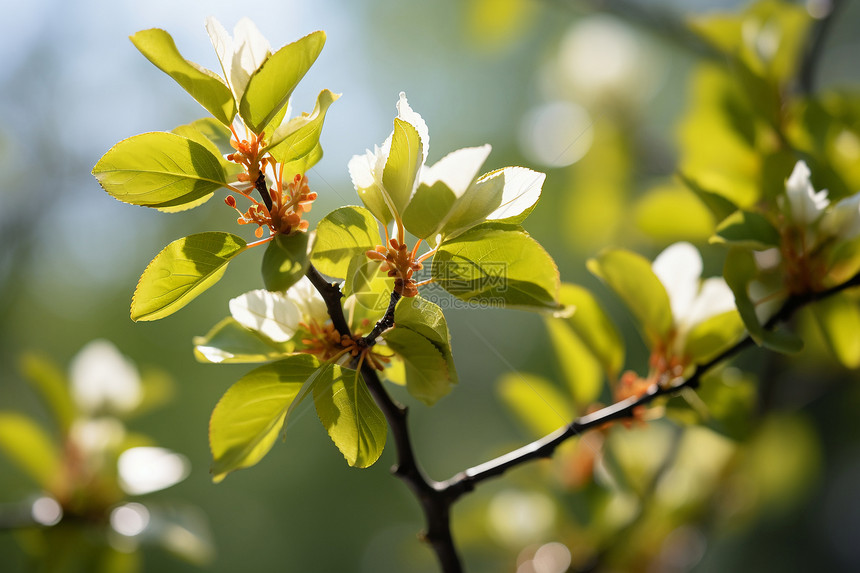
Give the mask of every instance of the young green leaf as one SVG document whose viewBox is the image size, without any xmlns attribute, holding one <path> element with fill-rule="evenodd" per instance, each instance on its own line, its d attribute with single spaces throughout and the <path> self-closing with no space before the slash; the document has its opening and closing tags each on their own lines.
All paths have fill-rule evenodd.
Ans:
<svg viewBox="0 0 860 573">
<path fill-rule="evenodd" d="M 404 226 L 407 230 L 418 238 L 425 239 L 433 237 L 438 233 L 445 218 L 449 213 L 456 200 L 456 195 L 443 181 L 438 181 L 429 186 L 424 183 L 419 184 L 417 189 L 402 215 Z"/>
<path fill-rule="evenodd" d="M 44 430 L 28 417 L 14 412 L 0 412 L 0 450 L 13 462 L 42 488 L 46 490 L 52 490 L 60 473 L 60 454 L 56 445 Z"/>
<path fill-rule="evenodd" d="M 218 483 L 231 471 L 252 466 L 261 460 L 270 450 L 286 420 L 288 412 L 308 379 L 315 376 L 321 365 L 312 355 L 299 354 L 260 367 L 248 373 L 227 390 L 213 411 L 209 428 L 210 447 L 213 457 L 213 480 Z"/>
<path fill-rule="evenodd" d="M 354 296 L 357 305 L 364 309 L 377 314 L 386 310 L 389 303 L 394 281 L 384 272 L 380 270 L 381 266 L 379 262 L 368 259 L 365 255 L 361 254 L 352 258 L 349 264 L 342 290 L 345 297 Z"/>
<path fill-rule="evenodd" d="M 638 254 L 621 249 L 606 249 L 595 258 L 588 261 L 588 269 L 610 286 L 626 304 L 635 317 L 649 344 L 653 346 L 662 342 L 668 334 L 673 324 L 673 318 L 668 295 L 664 286 L 654 273 L 648 260 Z"/>
<path fill-rule="evenodd" d="M 447 323 L 441 308 L 435 304 L 416 295 L 416 297 L 403 298 L 396 304 L 394 317 L 397 328 L 407 328 L 416 332 L 432 342 L 445 358 L 448 369 L 448 374 L 452 384 L 456 384 L 458 379 L 451 349 L 451 341 Z"/>
<path fill-rule="evenodd" d="M 386 203 L 390 202 L 389 208 L 398 213 L 403 213 L 412 193 L 417 176 L 422 165 L 423 155 L 423 144 L 415 127 L 403 120 L 395 117 L 390 153 L 383 171 L 383 193 L 388 196 Z"/>
<path fill-rule="evenodd" d="M 268 245 L 263 257 L 262 266 L 262 274 L 264 285 L 268 291 L 285 291 L 303 277 L 309 266 L 308 247 L 309 235 L 304 232 L 296 232 L 290 235 L 277 234 Z"/>
<path fill-rule="evenodd" d="M 326 36 L 324 32 L 317 31 L 285 46 L 267 58 L 263 64 L 250 78 L 239 105 L 239 112 L 246 125 L 258 135 L 287 102 L 294 89 L 316 60 L 325 44 Z"/>
<path fill-rule="evenodd" d="M 275 342 L 260 334 L 242 326 L 231 317 L 227 317 L 214 326 L 205 336 L 194 337 L 193 341 L 195 358 L 200 362 L 215 363 L 257 363 L 270 361 L 292 353 L 294 345 L 291 341 L 281 343 Z"/>
<path fill-rule="evenodd" d="M 701 201 L 711 212 L 714 216 L 715 220 L 719 222 L 738 210 L 738 206 L 727 198 L 719 194 L 704 188 L 698 182 L 682 173 L 677 176 Z"/>
<path fill-rule="evenodd" d="M 270 138 L 268 146 L 264 150 L 272 155 L 278 163 L 288 163 L 311 154 L 318 145 L 327 111 L 331 104 L 339 98 L 340 94 L 335 94 L 326 89 L 320 92 L 313 112 L 290 120 L 276 129 Z"/>
<path fill-rule="evenodd" d="M 46 356 L 28 353 L 21 357 L 20 369 L 25 378 L 33 385 L 51 411 L 60 429 L 63 433 L 67 432 L 77 414 L 78 409 L 70 393 L 68 380 L 63 372 L 57 367 L 55 363 Z"/>
<path fill-rule="evenodd" d="M 723 313 L 717 314 L 698 324 L 687 334 L 684 352 L 689 356 L 692 363 L 700 364 L 709 361 L 738 340 L 743 334 L 745 329 L 739 313 L 733 310 Z"/>
<path fill-rule="evenodd" d="M 546 322 L 555 355 L 564 375 L 564 379 L 570 391 L 578 411 L 584 413 L 587 408 L 599 398 L 603 388 L 603 374 L 601 365 L 589 349 L 567 324 L 562 319 L 548 318 Z"/>
<path fill-rule="evenodd" d="M 346 278 L 350 262 L 353 258 L 363 254 L 381 243 L 377 221 L 367 209 L 353 205 L 339 208 L 325 216 L 318 224 L 310 260 L 322 274 L 337 278 Z"/>
<path fill-rule="evenodd" d="M 499 389 L 502 399 L 532 433 L 537 436 L 544 436 L 571 422 L 575 415 L 572 407 L 556 386 L 543 378 L 534 375 L 512 372 L 504 375 L 499 383 Z"/>
<path fill-rule="evenodd" d="M 222 232 L 207 232 L 193 235 L 174 241 L 162 250 L 149 264 L 141 277 L 134 294 L 131 307 L 131 318 L 136 321 L 156 320 L 176 312 L 218 281 L 222 277 L 228 263 L 247 248 L 245 241 L 238 236 Z"/>
<path fill-rule="evenodd" d="M 725 244 L 757 250 L 763 250 L 781 245 L 781 238 L 779 232 L 763 215 L 755 212 L 738 210 L 723 221 L 717 226 L 716 233 L 709 242 L 713 244 Z"/>
<path fill-rule="evenodd" d="M 417 332 L 407 328 L 392 328 L 381 335 L 390 348 L 404 360 L 406 372 L 407 389 L 411 395 L 428 405 L 432 406 L 436 401 L 450 392 L 454 383 L 449 372 L 445 357 L 431 340 Z"/>
<path fill-rule="evenodd" d="M 201 118 L 190 123 L 179 126 L 171 130 L 175 133 L 204 145 L 212 154 L 221 158 L 224 163 L 241 172 L 242 168 L 236 163 L 227 161 L 223 156 L 235 152 L 230 143 L 232 136 L 231 130 L 212 118 Z"/>
<path fill-rule="evenodd" d="M 206 146 L 176 134 L 163 132 L 151 132 L 131 137 L 118 143 L 99 160 L 92 172 L 104 189 L 116 199 L 131 204 L 159 208 L 181 206 L 198 200 L 227 185 L 227 173 L 220 157 L 213 154 Z"/>
<path fill-rule="evenodd" d="M 823 335 L 824 340 L 835 356 L 845 367 L 854 369 L 860 366 L 860 310 L 857 300 L 844 292 L 815 302 L 811 308 Z"/>
<path fill-rule="evenodd" d="M 383 451 L 386 439 L 387 427 L 385 419 L 381 411 L 374 401 L 358 371 L 330 364 L 323 367 L 319 383 L 314 384 L 313 391 L 314 401 L 319 418 L 332 440 L 341 452 L 349 465 L 353 467 L 365 468 L 375 463 Z"/>
<path fill-rule="evenodd" d="M 310 153 L 301 157 L 295 159 L 291 161 L 281 164 L 283 168 L 283 181 L 289 182 L 298 174 L 306 174 L 310 168 L 317 164 L 323 156 L 323 150 L 321 145 L 317 144 Z"/>
<path fill-rule="evenodd" d="M 215 73 L 183 58 L 177 49 L 172 38 L 166 31 L 155 28 L 138 32 L 130 37 L 133 44 L 152 63 L 171 77 L 220 122 L 227 126 L 231 124 L 236 113 L 236 104 L 230 89 L 222 79 Z"/>
<path fill-rule="evenodd" d="M 569 325 L 580 339 L 601 364 L 608 378 L 612 380 L 616 379 L 623 366 L 625 350 L 624 343 L 613 323 L 592 293 L 580 286 L 563 282 L 561 286 L 559 300 L 564 305 L 576 309 L 567 319 Z"/>
<path fill-rule="evenodd" d="M 557 311 L 561 308 L 557 301 L 557 297 L 560 281 L 557 267 L 552 259 L 540 245 L 519 227 L 487 223 L 473 228 L 451 240 L 444 241 L 434 257 L 431 270 L 432 277 L 442 288 L 460 299 L 498 306 L 517 307 L 532 310 Z"/>
</svg>

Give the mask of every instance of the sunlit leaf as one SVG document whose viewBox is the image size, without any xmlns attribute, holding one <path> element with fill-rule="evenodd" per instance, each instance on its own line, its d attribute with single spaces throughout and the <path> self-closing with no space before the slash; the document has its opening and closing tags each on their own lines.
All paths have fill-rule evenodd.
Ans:
<svg viewBox="0 0 860 573">
<path fill-rule="evenodd" d="M 332 440 L 344 456 L 348 464 L 354 467 L 365 468 L 375 463 L 383 451 L 386 439 L 387 429 L 385 418 L 370 394 L 363 380 L 357 371 L 333 365 L 326 365 L 320 377 L 322 383 L 315 384 L 313 390 L 314 401 L 318 415 Z"/>
<path fill-rule="evenodd" d="M 432 186 L 421 182 L 402 215 L 404 226 L 407 230 L 418 238 L 427 239 L 438 233 L 442 224 L 455 202 L 456 197 L 453 191 L 442 181 L 437 181 Z"/>
<path fill-rule="evenodd" d="M 738 311 L 729 311 L 711 317 L 693 327 L 686 337 L 685 352 L 694 363 L 704 363 L 711 359 L 734 343 L 743 335 L 745 328 Z"/>
<path fill-rule="evenodd" d="M 709 237 L 714 229 L 714 218 L 705 206 L 692 194 L 682 187 L 672 184 L 663 184 L 650 189 L 636 204 L 634 211 L 634 217 L 638 228 L 649 236 L 662 241 L 699 240 Z"/>
<path fill-rule="evenodd" d="M 725 197 L 719 194 L 706 189 L 693 179 L 681 173 L 679 177 L 686 187 L 691 190 L 710 211 L 713 215 L 715 220 L 719 222 L 738 210 L 738 206 Z"/>
<path fill-rule="evenodd" d="M 53 489 L 60 474 L 60 454 L 56 445 L 40 426 L 26 416 L 13 412 L 0 412 L 0 451 L 42 488 L 49 491 Z"/>
<path fill-rule="evenodd" d="M 218 363 L 256 363 L 269 361 L 281 357 L 292 352 L 294 346 L 293 342 L 277 343 L 255 332 L 240 325 L 232 317 L 227 317 L 214 326 L 205 336 L 194 337 L 193 342 L 195 356 L 199 362 Z"/>
<path fill-rule="evenodd" d="M 394 130 L 391 143 L 391 149 L 383 171 L 382 179 L 385 192 L 391 202 L 391 207 L 398 213 L 402 213 L 410 199 L 417 176 L 423 160 L 423 144 L 415 127 L 403 120 L 395 117 L 394 124 Z"/>
<path fill-rule="evenodd" d="M 415 331 L 407 328 L 396 328 L 386 331 L 382 336 L 390 348 L 405 361 L 407 388 L 412 395 L 428 405 L 433 405 L 436 401 L 450 392 L 454 383 L 449 372 L 445 358 L 436 346 L 431 340 Z"/>
<path fill-rule="evenodd" d="M 517 307 L 533 310 L 557 311 L 561 308 L 557 300 L 560 281 L 557 267 L 552 259 L 540 245 L 520 228 L 487 223 L 480 225 L 453 239 L 443 242 L 433 259 L 431 272 L 434 281 L 451 294 L 463 300 L 498 306 Z"/>
<path fill-rule="evenodd" d="M 215 73 L 183 58 L 177 49 L 171 36 L 164 30 L 154 28 L 138 32 L 130 37 L 131 41 L 147 59 L 171 77 L 218 120 L 225 125 L 230 125 L 236 113 L 236 105 L 232 94 L 226 83 Z"/>
<path fill-rule="evenodd" d="M 709 242 L 719 244 L 726 244 L 758 250 L 764 250 L 771 247 L 779 247 L 781 240 L 779 232 L 764 215 L 755 212 L 738 210 L 723 221 L 717 227 L 715 236 Z"/>
<path fill-rule="evenodd" d="M 377 221 L 369 211 L 361 207 L 347 206 L 336 209 L 324 217 L 318 224 L 310 260 L 321 273 L 337 278 L 345 278 L 352 259 L 381 244 Z"/>
<path fill-rule="evenodd" d="M 307 380 L 317 372 L 320 366 L 315 358 L 306 354 L 300 354 L 262 366 L 248 373 L 227 390 L 213 411 L 209 428 L 210 446 L 213 457 L 212 473 L 214 481 L 219 482 L 231 471 L 255 465 L 268 453 L 285 423 L 288 411 Z"/>
<path fill-rule="evenodd" d="M 653 347 L 665 339 L 673 324 L 673 318 L 668 295 L 665 288 L 652 270 L 650 261 L 635 253 L 620 249 L 606 249 L 595 258 L 588 261 L 587 265 L 589 270 L 607 283 L 626 304 L 635 317 L 647 340 Z"/>
<path fill-rule="evenodd" d="M 574 308 L 574 312 L 566 319 L 571 328 L 601 364 L 609 379 L 615 379 L 620 372 L 623 365 L 625 352 L 624 343 L 612 321 L 600 305 L 595 297 L 586 288 L 564 282 L 561 286 L 559 299 L 562 304 Z"/>
<path fill-rule="evenodd" d="M 269 139 L 269 143 L 265 150 L 272 155 L 278 163 L 289 163 L 312 154 L 318 145 L 327 110 L 340 96 L 328 90 L 322 90 L 318 96 L 315 108 L 312 113 L 299 116 L 278 127 Z"/>
<path fill-rule="evenodd" d="M 250 78 L 239 106 L 239 112 L 245 123 L 257 135 L 287 103 L 294 89 L 319 56 L 326 39 L 325 32 L 317 31 L 283 47 L 267 58 L 263 64 Z"/>
<path fill-rule="evenodd" d="M 177 311 L 214 284 L 222 277 L 228 263 L 247 248 L 245 241 L 238 236 L 222 232 L 207 232 L 193 235 L 174 241 L 158 254 L 147 267 L 140 279 L 134 294 L 131 307 L 131 318 L 136 321 L 141 320 L 147 321 L 160 319 Z"/>
<path fill-rule="evenodd" d="M 197 201 L 227 184 L 227 173 L 221 158 L 199 143 L 176 134 L 163 132 L 150 132 L 126 139 L 113 146 L 97 163 L 92 172 L 104 189 L 114 198 L 127 203 L 159 208 L 174 207 Z"/>
<path fill-rule="evenodd" d="M 172 131 L 177 134 L 197 142 L 206 147 L 214 155 L 220 157 L 234 152 L 235 151 L 230 144 L 232 138 L 232 134 L 229 128 L 223 125 L 213 118 L 201 118 L 190 123 L 176 127 Z M 242 170 L 239 165 L 222 158 L 224 163 L 235 169 Z"/>
<path fill-rule="evenodd" d="M 458 379 L 451 349 L 451 341 L 447 323 L 441 308 L 437 305 L 416 295 L 416 297 L 403 298 L 396 304 L 394 317 L 397 328 L 407 328 L 416 332 L 432 342 L 445 358 L 448 369 L 448 374 L 452 384 L 456 384 Z"/>
<path fill-rule="evenodd" d="M 556 386 L 543 378 L 537 376 L 515 372 L 511 372 L 504 375 L 499 382 L 499 392 L 504 402 L 518 417 L 534 436 L 544 436 L 573 421 L 575 414 L 569 403 Z"/>
<path fill-rule="evenodd" d="M 548 318 L 546 324 L 556 358 L 564 375 L 564 379 L 579 413 L 584 413 L 587 407 L 598 399 L 603 389 L 603 373 L 599 362 L 582 341 L 562 319 Z"/>
<path fill-rule="evenodd" d="M 381 264 L 377 261 L 372 261 L 362 254 L 352 258 L 348 267 L 342 290 L 344 296 L 354 296 L 357 305 L 373 313 L 384 312 L 388 307 L 393 286 L 394 279 L 388 276 L 386 272 L 380 270 Z"/>
<path fill-rule="evenodd" d="M 860 364 L 860 304 L 857 300 L 846 293 L 843 292 L 815 302 L 811 308 L 825 340 L 835 357 L 847 368 L 857 368 Z"/>
<path fill-rule="evenodd" d="M 304 232 L 296 232 L 289 235 L 277 234 L 267 247 L 262 260 L 262 276 L 265 287 L 270 291 L 284 291 L 293 285 L 305 275 L 310 263 L 308 252 L 309 235 Z"/>
</svg>

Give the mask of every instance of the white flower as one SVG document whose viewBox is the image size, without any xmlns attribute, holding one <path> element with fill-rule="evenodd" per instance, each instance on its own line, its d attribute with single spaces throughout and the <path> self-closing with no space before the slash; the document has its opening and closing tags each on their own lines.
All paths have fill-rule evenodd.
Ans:
<svg viewBox="0 0 860 573">
<path fill-rule="evenodd" d="M 491 150 L 491 145 L 459 149 L 448 154 L 432 166 L 426 165 L 429 148 L 429 133 L 423 118 L 409 106 L 405 93 L 401 92 L 397 103 L 398 119 L 411 125 L 418 135 L 422 151 L 410 176 L 411 184 L 404 197 L 394 197 L 385 184 L 384 172 L 390 156 L 394 132 L 379 146 L 351 159 L 348 166 L 352 181 L 359 195 L 375 216 L 386 223 L 391 219 L 386 216 L 385 207 L 391 212 L 395 220 L 399 220 L 409 203 L 420 187 L 432 188 L 439 182 L 453 194 L 445 214 L 432 223 L 436 227 L 432 230 L 422 229 L 421 237 L 432 236 L 439 232 L 449 235 L 475 225 L 485 220 L 499 220 L 519 215 L 534 205 L 539 198 L 545 175 L 520 167 L 508 167 L 477 177 Z"/>
<path fill-rule="evenodd" d="M 701 257 L 697 249 L 689 243 L 681 242 L 668 246 L 652 263 L 652 269 L 663 284 L 669 297 L 676 331 L 680 340 L 694 327 L 707 319 L 735 308 L 733 293 L 722 278 L 709 278 L 702 281 L 701 276 L 703 265 Z"/>
<path fill-rule="evenodd" d="M 108 411 L 119 414 L 130 412 L 138 406 L 142 399 L 142 390 L 139 373 L 134 363 L 122 355 L 113 344 L 105 340 L 95 340 L 84 347 L 73 359 L 70 367 L 71 387 L 73 397 L 81 409 L 88 414 L 104 411 Z"/>
<path fill-rule="evenodd" d="M 124 451 L 119 455 L 117 463 L 118 475 L 122 489 L 129 495 L 142 495 L 168 488 L 185 479 L 190 474 L 190 463 L 186 457 L 161 447 L 134 447 Z"/>
<path fill-rule="evenodd" d="M 276 342 L 286 342 L 294 336 L 301 323 L 308 324 L 312 322 L 324 323 L 328 318 L 325 302 L 307 278 L 303 277 L 285 293 L 271 292 L 263 289 L 251 291 L 230 300 L 229 306 L 232 317 L 244 327 L 259 332 Z"/>
<path fill-rule="evenodd" d="M 798 161 L 786 183 L 786 194 L 789 212 L 793 221 L 797 224 L 807 226 L 817 221 L 829 204 L 826 190 L 815 191 L 810 180 L 811 172 L 804 161 Z"/>
<path fill-rule="evenodd" d="M 237 103 L 241 102 L 244 93 L 250 78 L 272 52 L 270 45 L 250 19 L 242 18 L 236 25 L 234 29 L 234 37 L 230 36 L 226 30 L 216 18 L 209 16 L 205 22 L 205 26 L 222 67 L 225 77 Z"/>
<path fill-rule="evenodd" d="M 860 235 L 860 191 L 837 202 L 832 208 L 825 213 L 821 220 L 820 227 L 823 233 L 827 235 L 839 238 L 845 240 L 850 240 Z"/>
</svg>

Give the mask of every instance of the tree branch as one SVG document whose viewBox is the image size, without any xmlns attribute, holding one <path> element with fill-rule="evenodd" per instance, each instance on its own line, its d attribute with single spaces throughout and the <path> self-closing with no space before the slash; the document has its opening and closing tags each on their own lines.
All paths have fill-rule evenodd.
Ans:
<svg viewBox="0 0 860 573">
<path fill-rule="evenodd" d="M 380 334 L 386 330 L 394 326 L 394 313 L 397 303 L 403 296 L 398 292 L 393 290 L 391 293 L 389 305 L 382 319 L 378 321 L 371 332 L 363 338 L 362 342 L 364 346 L 372 346 Z"/>
</svg>

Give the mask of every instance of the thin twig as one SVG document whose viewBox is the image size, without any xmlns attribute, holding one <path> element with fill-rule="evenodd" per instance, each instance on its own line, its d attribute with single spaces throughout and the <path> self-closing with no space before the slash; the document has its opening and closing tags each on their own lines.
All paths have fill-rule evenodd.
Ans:
<svg viewBox="0 0 860 573">
<path fill-rule="evenodd" d="M 400 293 L 393 290 L 390 296 L 389 305 L 382 319 L 378 321 L 371 332 L 363 338 L 362 343 L 365 346 L 371 346 L 375 343 L 377 338 L 386 330 L 394 326 L 394 314 L 397 303 L 402 297 Z"/>
</svg>

